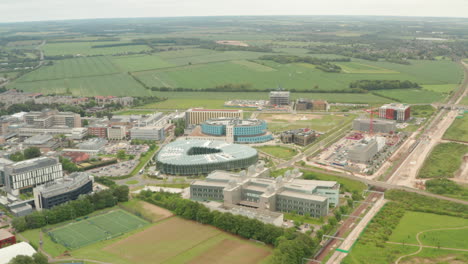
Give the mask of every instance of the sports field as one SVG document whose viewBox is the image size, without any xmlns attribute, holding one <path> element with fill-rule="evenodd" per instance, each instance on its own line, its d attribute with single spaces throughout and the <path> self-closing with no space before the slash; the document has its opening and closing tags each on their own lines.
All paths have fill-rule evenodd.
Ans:
<svg viewBox="0 0 468 264">
<path fill-rule="evenodd" d="M 460 118 L 456 118 L 452 124 L 446 132 L 443 137 L 444 139 L 460 141 L 468 142 L 468 114 L 465 114 L 464 116 Z"/>
<path fill-rule="evenodd" d="M 142 227 L 148 223 L 144 220 L 122 210 L 116 210 L 100 215 L 96 216 L 66 225 L 50 231 L 48 233 L 52 240 L 70 249 L 75 249 L 103 240 L 109 239 L 130 231 Z"/>
</svg>

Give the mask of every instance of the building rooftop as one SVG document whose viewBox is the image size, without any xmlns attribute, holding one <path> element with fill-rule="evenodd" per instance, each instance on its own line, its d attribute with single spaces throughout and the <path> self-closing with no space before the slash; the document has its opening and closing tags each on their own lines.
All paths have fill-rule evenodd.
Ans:
<svg viewBox="0 0 468 264">
<path fill-rule="evenodd" d="M 181 139 L 182 140 L 177 140 L 164 146 L 157 154 L 157 160 L 161 162 L 168 163 L 175 165 L 179 165 L 202 164 L 211 163 L 240 160 L 258 155 L 257 150 L 248 146 L 228 143 L 223 141 L 214 141 L 194 139 L 185 140 Z M 194 149 L 199 149 L 203 148 L 207 150 L 208 154 L 191 154 Z"/>
<path fill-rule="evenodd" d="M 297 192 L 289 190 L 284 190 L 277 193 L 279 195 L 297 198 L 310 200 L 314 200 L 323 202 L 327 200 L 328 198 L 324 196 L 317 195 L 305 193 Z"/>
<path fill-rule="evenodd" d="M 12 170 L 13 173 L 20 173 L 32 170 L 39 168 L 51 166 L 55 165 L 59 163 L 57 159 L 48 157 L 39 157 L 37 158 L 31 159 L 23 161 L 18 162 L 8 165 Z"/>
<path fill-rule="evenodd" d="M 290 92 L 288 91 L 271 91 L 270 94 L 270 96 L 276 96 L 285 97 L 290 95 Z"/>
<path fill-rule="evenodd" d="M 37 187 L 36 190 L 41 193 L 43 197 L 52 197 L 71 190 L 81 187 L 82 185 L 90 180 L 90 174 L 83 172 L 75 172 L 64 178 L 58 179 L 51 183 L 47 183 L 43 185 Z"/>
<path fill-rule="evenodd" d="M 35 249 L 29 244 L 25 242 L 21 242 L 16 244 L 5 247 L 0 249 L 0 264 L 7 264 L 15 257 L 19 255 L 22 255 L 31 256 L 36 253 Z"/>
<path fill-rule="evenodd" d="M 53 136 L 45 134 L 41 135 L 36 135 L 29 138 L 24 141 L 25 144 L 36 145 L 44 144 L 53 139 Z"/>
<path fill-rule="evenodd" d="M 13 234 L 4 229 L 0 229 L 0 240 L 6 239 L 11 237 L 14 236 Z"/>
<path fill-rule="evenodd" d="M 224 125 L 243 126 L 252 126 L 259 125 L 263 123 L 265 123 L 265 121 L 257 119 L 248 119 L 244 120 L 236 118 L 229 118 L 225 117 L 227 118 L 219 118 L 206 120 L 204 123 L 210 125 Z"/>
</svg>

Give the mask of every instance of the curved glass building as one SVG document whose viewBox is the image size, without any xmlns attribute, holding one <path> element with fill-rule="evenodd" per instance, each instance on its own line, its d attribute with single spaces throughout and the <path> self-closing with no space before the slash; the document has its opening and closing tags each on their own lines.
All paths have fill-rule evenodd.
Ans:
<svg viewBox="0 0 468 264">
<path fill-rule="evenodd" d="M 160 173 L 176 175 L 192 175 L 207 174 L 215 170 L 229 170 L 244 169 L 257 162 L 258 158 L 258 154 L 256 149 L 243 145 L 228 143 L 224 141 L 214 141 L 194 139 L 192 140 L 177 140 L 164 146 L 158 153 L 156 157 L 156 165 Z"/>
<path fill-rule="evenodd" d="M 268 141 L 273 139 L 272 134 L 267 131 L 267 123 L 263 120 L 253 119 L 243 120 L 235 118 L 220 118 L 216 119 L 211 119 L 207 120 L 201 124 L 202 133 L 207 135 L 218 136 L 225 136 L 233 140 L 230 141 L 237 143 L 259 143 Z"/>
</svg>

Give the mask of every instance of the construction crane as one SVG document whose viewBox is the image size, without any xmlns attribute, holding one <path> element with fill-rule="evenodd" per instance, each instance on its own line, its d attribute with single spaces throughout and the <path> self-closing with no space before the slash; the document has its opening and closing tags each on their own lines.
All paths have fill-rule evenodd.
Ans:
<svg viewBox="0 0 468 264">
<path fill-rule="evenodd" d="M 371 108 L 369 109 L 365 109 L 364 111 L 368 113 L 370 113 L 370 117 L 369 132 L 370 136 L 373 136 L 374 133 L 373 128 L 373 117 L 374 113 L 378 115 L 379 114 L 378 109 L 379 108 Z M 375 111 L 376 110 L 378 111 Z"/>
</svg>

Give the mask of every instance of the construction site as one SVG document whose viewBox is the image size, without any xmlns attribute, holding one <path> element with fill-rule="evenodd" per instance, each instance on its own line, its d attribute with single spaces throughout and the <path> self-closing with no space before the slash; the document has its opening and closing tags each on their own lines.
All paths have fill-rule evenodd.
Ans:
<svg viewBox="0 0 468 264">
<path fill-rule="evenodd" d="M 316 156 L 308 160 L 311 162 L 336 169 L 352 172 L 353 174 L 370 175 L 374 174 L 380 167 L 404 141 L 408 137 L 407 133 L 398 131 L 398 125 L 401 125 L 405 120 L 398 121 L 394 119 L 390 120 L 384 116 L 378 114 L 383 112 L 381 109 L 368 109 L 369 116 L 361 116 L 353 121 L 352 130 L 343 137 L 329 147 L 325 148 Z M 374 114 L 379 115 L 380 118 L 374 118 Z M 409 115 L 408 111 L 409 107 L 404 109 Z"/>
</svg>

